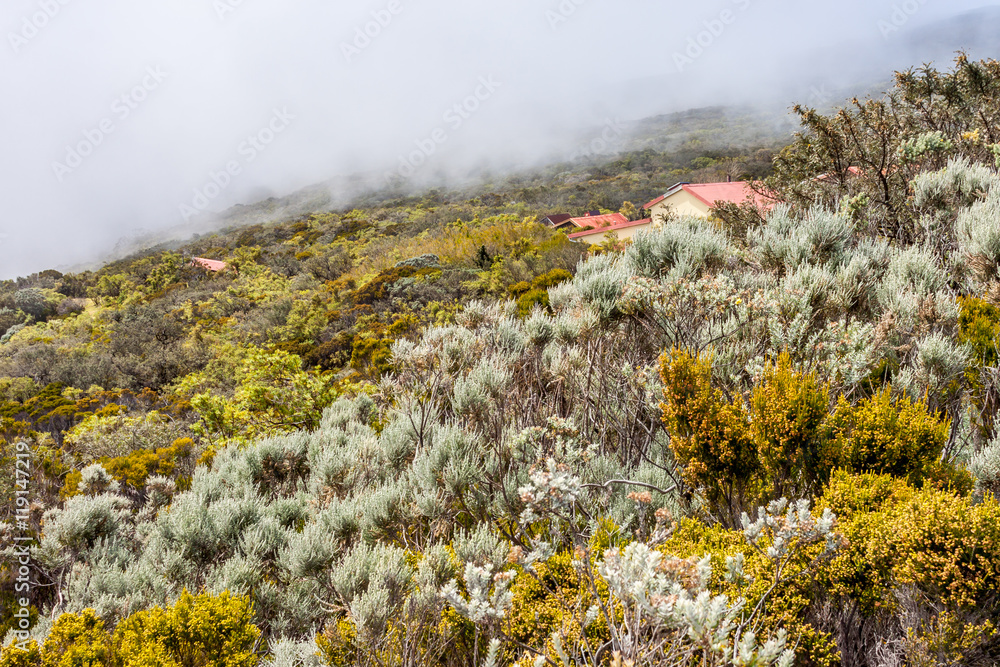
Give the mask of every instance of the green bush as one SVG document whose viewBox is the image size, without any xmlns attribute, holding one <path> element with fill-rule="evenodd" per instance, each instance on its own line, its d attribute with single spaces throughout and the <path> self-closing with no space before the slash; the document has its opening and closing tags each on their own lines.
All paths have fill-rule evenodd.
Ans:
<svg viewBox="0 0 1000 667">
<path fill-rule="evenodd" d="M 780 356 L 776 364 L 768 364 L 761 382 L 754 387 L 750 398 L 751 414 L 750 432 L 759 458 L 764 483 L 770 487 L 770 498 L 807 497 L 827 483 L 830 473 L 840 462 L 836 443 L 832 442 L 826 423 L 829 413 L 829 387 L 822 385 L 814 374 L 797 373 L 792 370 L 790 356 L 786 353 Z"/>
<path fill-rule="evenodd" d="M 548 291 L 543 289 L 531 289 L 519 297 L 517 301 L 517 310 L 520 317 L 527 317 L 537 306 L 546 310 L 549 306 L 549 298 Z"/>
<path fill-rule="evenodd" d="M 595 623 L 583 630 L 581 611 L 589 607 L 594 602 L 584 579 L 573 563 L 573 553 L 562 552 L 535 566 L 533 574 L 522 570 L 518 575 L 512 587 L 513 599 L 510 615 L 510 636 L 521 644 L 533 646 L 545 646 L 554 631 L 563 631 L 573 641 L 578 641 L 585 634 L 589 641 L 599 645 L 609 640 L 608 629 L 603 621 Z"/>
<path fill-rule="evenodd" d="M 750 506 L 759 478 L 759 460 L 748 426 L 748 417 L 742 405 L 727 401 L 723 393 L 712 385 L 712 358 L 691 355 L 688 351 L 675 351 L 661 358 L 660 371 L 663 387 L 663 400 L 661 407 L 665 427 L 670 436 L 670 445 L 682 469 L 685 481 L 693 487 L 704 489 L 708 500 L 730 526 L 736 525 L 741 513 Z"/>
<path fill-rule="evenodd" d="M 44 643 L 41 653 L 41 667 L 113 667 L 118 664 L 111 636 L 105 629 L 103 622 L 92 609 L 87 609 L 78 614 L 64 614 L 57 619 Z"/>
<path fill-rule="evenodd" d="M 890 386 L 854 406 L 841 396 L 831 414 L 829 391 L 814 375 L 793 371 L 789 355 L 781 354 L 775 364 L 766 364 L 763 375 L 750 392 L 748 412 L 740 399 L 730 400 L 713 384 L 711 359 L 676 350 L 660 359 L 664 399 L 661 405 L 664 425 L 671 438 L 670 445 L 689 485 L 704 492 L 713 509 L 731 526 L 736 525 L 740 512 L 780 497 L 810 497 L 823 486 L 838 466 L 857 473 L 876 472 L 967 493 L 973 488 L 970 474 L 939 460 L 948 437 L 949 421 L 929 413 L 925 403 L 904 397 L 893 398 Z"/>
</svg>

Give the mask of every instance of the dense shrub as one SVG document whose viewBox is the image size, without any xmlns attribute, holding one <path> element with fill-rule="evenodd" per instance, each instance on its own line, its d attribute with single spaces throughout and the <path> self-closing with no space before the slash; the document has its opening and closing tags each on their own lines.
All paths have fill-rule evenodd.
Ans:
<svg viewBox="0 0 1000 667">
<path fill-rule="evenodd" d="M 676 351 L 668 357 L 664 357 L 661 364 L 661 377 L 664 387 L 663 420 L 670 437 L 671 447 L 684 471 L 685 480 L 693 487 L 706 489 L 708 499 L 730 525 L 735 524 L 741 512 L 751 504 L 752 486 L 759 470 L 759 461 L 748 427 L 748 418 L 741 404 L 728 402 L 720 390 L 712 386 L 711 358 L 694 357 L 683 351 Z"/>
<path fill-rule="evenodd" d="M 688 484 L 704 493 L 715 515 L 731 526 L 736 525 L 741 512 L 754 504 L 786 496 L 813 496 L 826 482 L 834 469 L 894 475 L 918 484 L 928 482 L 968 493 L 972 479 L 949 462 L 939 462 L 949 431 L 949 422 L 929 412 L 925 403 L 893 395 L 890 386 L 852 406 L 842 395 L 831 412 L 829 389 L 820 385 L 815 375 L 793 371 L 788 354 L 780 355 L 776 364 L 768 364 L 750 393 L 747 408 L 740 398 L 729 400 L 713 381 L 712 359 L 676 350 L 660 359 L 664 396 L 661 406 L 664 424 L 671 437 L 671 446 Z"/>
<path fill-rule="evenodd" d="M 831 437 L 827 424 L 830 403 L 829 388 L 821 385 L 815 375 L 793 372 L 788 354 L 782 354 L 776 364 L 768 364 L 760 383 L 754 387 L 750 400 L 752 418 L 750 427 L 751 435 L 771 497 L 808 497 L 826 483 L 832 470 L 842 463 L 837 444 Z"/>
<path fill-rule="evenodd" d="M 0 666 L 24 667 L 233 667 L 257 664 L 258 659 L 253 650 L 260 631 L 249 621 L 250 607 L 248 602 L 224 593 L 217 597 L 206 595 L 193 596 L 185 590 L 174 605 L 168 608 L 156 608 L 134 614 L 123 620 L 112 634 L 91 608 L 76 614 L 62 614 L 54 623 L 40 650 L 35 641 L 29 642 L 30 650 L 22 651 L 12 645 L 3 648 L 0 654 Z"/>
<path fill-rule="evenodd" d="M 906 397 L 893 398 L 890 386 L 853 407 L 841 398 L 831 419 L 830 426 L 846 467 L 855 472 L 870 472 L 892 475 L 918 481 L 924 468 L 939 458 L 947 440 L 949 424 L 928 413 L 926 405 Z"/>
<path fill-rule="evenodd" d="M 881 608 L 894 608 L 898 602 L 892 592 L 896 585 L 913 585 L 928 601 L 936 601 L 950 608 L 980 612 L 986 619 L 998 603 L 995 595 L 1000 579 L 1000 506 L 994 500 L 978 504 L 949 492 L 929 488 L 915 489 L 901 480 L 872 474 L 857 476 L 838 471 L 823 496 L 824 501 L 841 519 L 841 528 L 850 546 L 831 564 L 830 575 L 834 591 L 842 591 L 858 601 L 869 615 Z"/>
<path fill-rule="evenodd" d="M 181 667 L 241 667 L 254 665 L 258 662 L 253 650 L 260 631 L 251 623 L 252 611 L 249 601 L 223 593 L 217 597 L 206 595 L 193 596 L 185 590 L 177 602 L 170 608 L 139 612 L 125 619 L 115 630 L 115 640 L 122 659 L 122 667 L 150 667 L 162 665 Z"/>
</svg>

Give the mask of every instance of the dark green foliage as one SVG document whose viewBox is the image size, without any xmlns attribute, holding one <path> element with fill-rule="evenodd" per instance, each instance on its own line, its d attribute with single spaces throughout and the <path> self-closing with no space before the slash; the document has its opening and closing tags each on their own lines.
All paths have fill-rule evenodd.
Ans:
<svg viewBox="0 0 1000 667">
<path fill-rule="evenodd" d="M 55 313 L 55 305 L 42 289 L 36 288 L 27 288 L 16 291 L 13 298 L 14 306 L 19 310 L 36 319 L 41 320 Z"/>
<path fill-rule="evenodd" d="M 774 161 L 774 174 L 763 181 L 761 192 L 776 194 L 779 199 L 806 208 L 819 202 L 836 209 L 841 203 L 864 198 L 863 224 L 870 233 L 906 242 L 923 239 L 928 230 L 921 230 L 911 196 L 910 183 L 918 173 L 941 169 L 953 156 L 966 156 L 976 163 L 994 165 L 993 145 L 1000 141 L 1000 117 L 996 111 L 1000 102 L 1000 64 L 996 61 L 974 61 L 960 53 L 952 71 L 942 72 L 926 66 L 896 73 L 895 87 L 884 96 L 863 100 L 856 99 L 829 116 L 802 105 L 794 107 L 803 127 L 793 144 L 781 151 Z M 942 138 L 941 150 L 926 150 L 914 156 L 912 147 L 928 143 L 922 139 L 932 131 Z M 949 238 L 926 238 L 931 243 L 947 242 Z"/>
</svg>

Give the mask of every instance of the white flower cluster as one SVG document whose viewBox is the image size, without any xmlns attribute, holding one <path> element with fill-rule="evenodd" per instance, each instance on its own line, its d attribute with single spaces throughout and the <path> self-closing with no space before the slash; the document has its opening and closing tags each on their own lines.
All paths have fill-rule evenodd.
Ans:
<svg viewBox="0 0 1000 667">
<path fill-rule="evenodd" d="M 481 567 L 469 562 L 465 566 L 464 577 L 465 588 L 468 593 L 468 600 L 459 592 L 457 583 L 454 579 L 441 589 L 441 596 L 462 615 L 476 624 L 491 619 L 501 619 L 510 607 L 513 597 L 510 589 L 516 573 L 512 571 L 494 573 L 490 568 Z"/>
<path fill-rule="evenodd" d="M 783 498 L 771 502 L 766 508 L 759 508 L 757 520 L 753 520 L 744 512 L 742 516 L 744 534 L 749 543 L 758 547 L 762 544 L 767 544 L 765 551 L 768 558 L 775 561 L 786 559 L 795 547 L 826 540 L 826 552 L 832 552 L 839 547 L 840 538 L 833 530 L 836 523 L 836 517 L 829 508 L 825 508 L 819 518 L 813 517 L 809 501 L 803 499 L 790 504 L 787 499 Z"/>
<path fill-rule="evenodd" d="M 773 665 L 789 667 L 794 659 L 794 651 L 785 648 L 785 637 L 783 631 L 760 646 L 753 632 L 740 633 L 738 621 L 745 605 L 741 599 L 731 604 L 726 595 L 712 595 L 706 588 L 712 572 L 710 556 L 697 561 L 665 557 L 645 544 L 636 542 L 622 550 L 610 549 L 597 569 L 608 584 L 611 593 L 621 606 L 624 616 L 621 628 L 625 633 L 619 639 L 625 651 L 638 664 L 659 664 L 657 660 L 666 656 L 683 656 L 695 649 L 702 650 L 703 663 L 763 667 Z"/>
<path fill-rule="evenodd" d="M 530 483 L 518 489 L 521 499 L 527 506 L 521 516 L 521 522 L 530 523 L 539 519 L 542 513 L 550 513 L 559 514 L 572 509 L 582 492 L 580 479 L 574 475 L 563 465 L 557 463 L 554 459 L 548 458 L 545 469 L 540 470 L 536 469 L 530 473 Z"/>
</svg>

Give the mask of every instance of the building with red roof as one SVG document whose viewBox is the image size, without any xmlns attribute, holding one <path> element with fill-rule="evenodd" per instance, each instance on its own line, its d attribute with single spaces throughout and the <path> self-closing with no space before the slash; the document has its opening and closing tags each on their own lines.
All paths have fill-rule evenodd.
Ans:
<svg viewBox="0 0 1000 667">
<path fill-rule="evenodd" d="M 718 201 L 739 204 L 751 202 L 765 210 L 769 209 L 774 203 L 753 190 L 748 182 L 737 181 L 735 182 L 705 183 L 698 184 L 686 183 L 678 183 L 661 196 L 645 204 L 643 208 L 652 219 L 664 219 L 670 211 L 676 216 L 688 216 L 708 218 L 711 210 Z"/>
<path fill-rule="evenodd" d="M 625 216 L 621 216 L 624 221 L 613 224 L 569 234 L 568 238 L 574 241 L 585 242 L 592 245 L 603 243 L 609 236 L 613 236 L 619 240 L 631 239 L 637 232 L 650 228 L 653 220 L 647 219 L 632 221 L 628 221 Z"/>
<path fill-rule="evenodd" d="M 689 183 L 678 183 L 661 196 L 645 204 L 643 208 L 649 217 L 635 221 L 628 221 L 626 217 L 620 214 L 574 218 L 564 224 L 579 227 L 580 231 L 569 233 L 569 239 L 576 241 L 581 241 L 591 244 L 600 244 L 612 235 L 619 240 L 629 240 L 641 231 L 649 229 L 668 218 L 685 216 L 709 218 L 711 209 L 721 202 L 740 204 L 751 202 L 765 211 L 771 208 L 775 202 L 755 192 L 747 181 L 693 184 Z"/>
<path fill-rule="evenodd" d="M 573 218 L 570 214 L 554 214 L 543 218 L 541 222 L 546 225 L 553 228 L 561 228 Z"/>
<path fill-rule="evenodd" d="M 595 229 L 608 227 L 628 222 L 628 218 L 621 213 L 601 214 L 598 212 L 593 212 L 585 216 L 571 218 L 563 223 L 563 227 L 573 227 L 581 229 Z"/>
<path fill-rule="evenodd" d="M 196 257 L 192 258 L 191 265 L 195 267 L 199 267 L 211 272 L 219 272 L 225 270 L 227 266 L 226 262 Z"/>
</svg>

